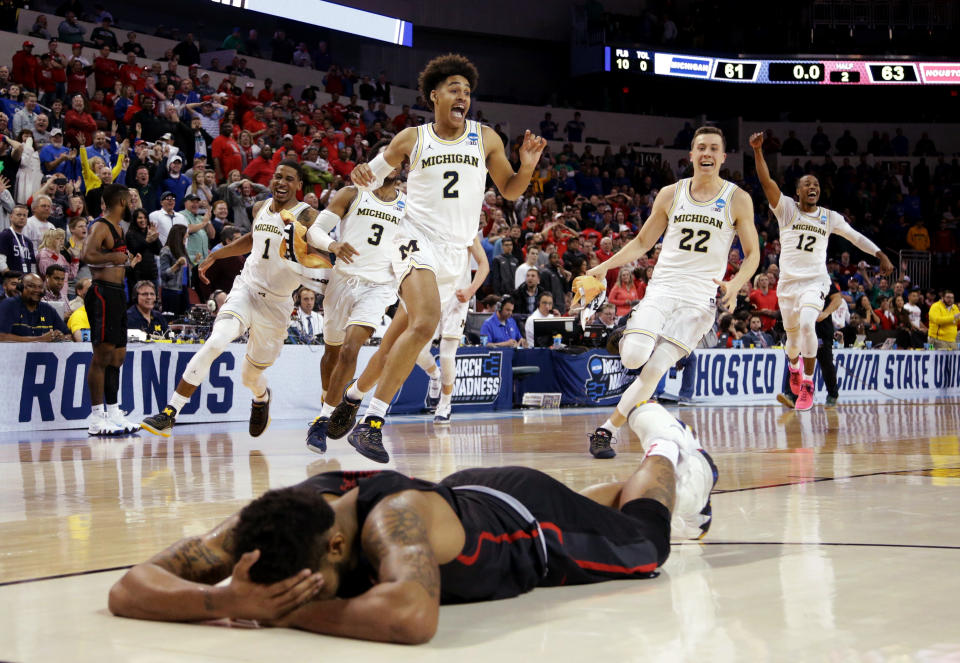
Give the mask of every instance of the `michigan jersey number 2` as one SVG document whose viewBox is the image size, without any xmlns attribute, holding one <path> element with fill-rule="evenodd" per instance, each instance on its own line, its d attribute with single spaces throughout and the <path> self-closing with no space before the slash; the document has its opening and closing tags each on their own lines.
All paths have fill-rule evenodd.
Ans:
<svg viewBox="0 0 960 663">
<path fill-rule="evenodd" d="M 452 188 L 458 183 L 459 177 L 459 173 L 456 171 L 448 171 L 443 174 L 443 178 L 448 181 L 443 188 L 443 198 L 458 198 L 460 193 Z"/>
<path fill-rule="evenodd" d="M 678 245 L 679 250 L 707 253 L 708 249 L 706 245 L 710 238 L 710 232 L 707 230 L 702 230 L 696 231 L 689 228 L 682 228 L 681 231 L 682 236 Z M 692 244 L 691 243 L 695 235 L 698 238 L 696 242 Z"/>
<path fill-rule="evenodd" d="M 798 244 L 796 248 L 798 250 L 803 250 L 809 252 L 813 252 L 813 247 L 816 241 L 816 235 L 810 235 L 800 234 Z M 806 244 L 803 243 L 806 238 Z"/>
</svg>

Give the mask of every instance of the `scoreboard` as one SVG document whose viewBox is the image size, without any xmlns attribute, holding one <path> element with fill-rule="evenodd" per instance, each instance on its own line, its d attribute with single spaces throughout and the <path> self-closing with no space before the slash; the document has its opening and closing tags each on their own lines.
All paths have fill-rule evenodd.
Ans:
<svg viewBox="0 0 960 663">
<path fill-rule="evenodd" d="M 664 52 L 625 47 L 605 46 L 603 54 L 603 71 L 655 76 L 666 76 L 732 83 L 820 85 L 917 85 L 960 84 L 960 62 L 935 62 L 910 59 L 890 59 L 884 60 L 869 58 L 852 60 L 830 59 L 756 59 L 735 57 L 712 57 Z"/>
</svg>

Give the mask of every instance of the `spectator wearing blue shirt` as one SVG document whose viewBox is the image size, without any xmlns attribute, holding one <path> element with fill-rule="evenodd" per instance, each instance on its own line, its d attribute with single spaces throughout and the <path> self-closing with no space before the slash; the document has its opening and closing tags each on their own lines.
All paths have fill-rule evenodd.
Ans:
<svg viewBox="0 0 960 663">
<path fill-rule="evenodd" d="M 155 308 L 157 301 L 157 293 L 155 284 L 151 281 L 143 280 L 135 285 L 135 295 L 136 299 L 133 305 L 127 309 L 127 323 L 128 329 L 135 329 L 143 331 L 149 335 L 166 333 L 168 326 L 160 311 Z"/>
<path fill-rule="evenodd" d="M 39 156 L 45 174 L 59 173 L 71 180 L 77 179 L 76 159 L 77 155 L 76 150 L 72 150 L 64 145 L 62 129 L 54 127 L 51 131 L 51 142 L 40 149 Z"/>
<path fill-rule="evenodd" d="M 72 340 L 68 327 L 53 307 L 42 301 L 45 287 L 43 279 L 33 273 L 24 275 L 22 282 L 22 293 L 20 298 L 7 298 L 0 302 L 0 342 L 48 342 L 64 340 Z"/>
<path fill-rule="evenodd" d="M 514 303 L 512 297 L 506 296 L 501 299 L 497 312 L 485 321 L 481 328 L 481 335 L 487 337 L 487 347 L 525 347 L 525 340 L 512 316 L 514 309 Z"/>
<path fill-rule="evenodd" d="M 112 165 L 116 162 L 113 156 L 116 152 L 116 146 L 115 142 L 112 138 L 108 141 L 105 131 L 98 131 L 94 133 L 93 144 L 85 147 L 88 160 L 94 157 L 99 157 L 103 160 L 105 164 Z"/>
<path fill-rule="evenodd" d="M 191 179 L 186 175 L 181 173 L 183 166 L 183 159 L 178 153 L 169 159 L 167 166 L 167 177 L 163 180 L 163 184 L 162 188 L 166 191 L 173 192 L 176 198 L 175 208 L 182 208 L 183 204 L 183 199 L 191 185 Z"/>
</svg>

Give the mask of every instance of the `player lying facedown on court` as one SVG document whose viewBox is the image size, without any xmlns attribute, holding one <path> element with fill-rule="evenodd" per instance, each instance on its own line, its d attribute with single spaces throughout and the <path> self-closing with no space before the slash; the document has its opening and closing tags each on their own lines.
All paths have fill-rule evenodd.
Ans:
<svg viewBox="0 0 960 663">
<path fill-rule="evenodd" d="M 393 243 L 399 225 L 403 219 L 406 195 L 397 189 L 402 168 L 396 168 L 386 177 L 380 187 L 372 192 L 360 191 L 354 186 L 344 187 L 335 194 L 327 208 L 319 213 L 318 220 L 308 231 L 306 237 L 310 245 L 322 251 L 336 250 L 337 243 L 330 237 L 328 229 L 338 226 L 340 240 L 351 248 L 359 246 L 361 251 L 351 262 L 338 260 L 332 269 L 325 293 L 324 352 L 321 362 L 322 383 L 324 387 L 321 412 L 311 423 L 307 437 L 307 447 L 318 454 L 326 451 L 330 417 L 354 374 L 360 349 L 381 323 L 385 310 L 397 301 L 397 287 L 392 268 Z M 387 147 L 387 140 L 372 147 L 370 154 L 377 155 Z"/>
<path fill-rule="evenodd" d="M 203 536 L 184 539 L 126 573 L 110 590 L 109 609 L 118 616 L 165 621 L 197 621 L 221 618 L 252 619 L 262 623 L 360 639 L 410 643 L 428 642 L 437 630 L 439 605 L 510 598 L 539 587 L 649 577 L 668 558 L 670 537 L 701 538 L 711 524 L 710 493 L 717 480 L 717 470 L 690 430 L 655 403 L 644 403 L 631 412 L 630 424 L 648 452 L 637 471 L 624 482 L 600 484 L 578 493 L 537 470 L 519 467 L 472 469 L 457 472 L 436 484 L 406 477 L 393 471 L 319 474 L 298 485 L 265 494 Z M 230 576 L 229 584 L 213 586 Z"/>
<path fill-rule="evenodd" d="M 298 243 L 307 250 L 302 235 L 317 218 L 317 211 L 295 198 L 302 185 L 302 174 L 297 161 L 282 160 L 270 181 L 271 199 L 258 202 L 253 207 L 253 226 L 251 232 L 210 254 L 198 267 L 200 278 L 206 280 L 205 271 L 218 259 L 249 254 L 201 349 L 192 357 L 171 399 L 160 413 L 145 418 L 141 425 L 149 432 L 168 437 L 179 413 L 208 374 L 212 364 L 233 340 L 250 330 L 242 372 L 242 382 L 253 394 L 249 428 L 250 436 L 260 436 L 269 424 L 270 391 L 263 371 L 276 360 L 283 346 L 293 305 L 292 293 L 299 287 L 306 275 L 302 263 L 310 256 L 303 255 L 299 262 L 296 254 Z M 351 260 L 354 253 L 346 244 L 335 247 L 338 259 Z M 322 262 L 329 268 L 329 261 Z"/>
<path fill-rule="evenodd" d="M 468 249 L 474 242 L 488 174 L 505 199 L 516 200 L 526 189 L 547 141 L 527 131 L 519 148 L 520 170 L 515 173 L 505 154 L 503 142 L 492 129 L 466 118 L 479 74 L 473 64 L 461 55 L 449 54 L 432 59 L 419 76 L 420 91 L 435 113 L 431 123 L 404 129 L 393 138 L 385 151 L 366 164 L 359 164 L 350 176 L 361 191 L 376 190 L 384 179 L 407 158 L 410 162 L 407 184 L 406 216 L 394 239 L 393 267 L 406 315 L 406 325 L 396 337 L 362 421 L 347 439 L 363 455 L 386 463 L 387 453 L 383 447 L 382 428 L 390 403 L 410 373 L 422 348 L 433 338 L 441 318 L 441 307 L 461 285 L 461 278 L 468 265 Z M 360 402 L 348 396 L 343 402 L 356 407 Z"/>
<path fill-rule="evenodd" d="M 643 256 L 663 237 L 661 251 L 644 297 L 632 310 L 618 345 L 622 364 L 629 369 L 642 368 L 641 373 L 625 391 L 614 412 L 590 437 L 589 451 L 596 458 L 615 457 L 611 442 L 633 406 L 650 398 L 664 374 L 695 347 L 714 323 L 718 287 L 726 310 L 734 310 L 740 288 L 751 279 L 759 263 L 759 243 L 750 196 L 734 184 L 720 177 L 720 169 L 726 159 L 725 139 L 721 130 L 713 127 L 700 127 L 694 134 L 690 155 L 694 176 L 665 187 L 656 195 L 652 211 L 638 235 L 613 256 L 586 273 L 603 281 L 608 270 L 618 268 Z M 744 256 L 740 269 L 729 281 L 722 282 L 734 234 L 739 237 Z"/>
<path fill-rule="evenodd" d="M 826 265 L 828 241 L 831 233 L 839 234 L 864 252 L 879 258 L 881 273 L 889 274 L 894 266 L 877 245 L 850 226 L 842 214 L 819 206 L 820 184 L 816 177 L 808 174 L 798 179 L 796 189 L 797 201 L 782 194 L 777 183 L 771 177 L 762 150 L 764 134 L 760 132 L 750 136 L 750 144 L 753 149 L 758 176 L 769 204 L 777 218 L 780 230 L 780 274 L 777 286 L 777 295 L 787 337 L 786 346 L 790 388 L 796 398 L 795 410 L 808 410 L 812 407 L 814 395 L 813 379 L 818 348 L 815 326 L 823 308 L 831 284 Z"/>
</svg>

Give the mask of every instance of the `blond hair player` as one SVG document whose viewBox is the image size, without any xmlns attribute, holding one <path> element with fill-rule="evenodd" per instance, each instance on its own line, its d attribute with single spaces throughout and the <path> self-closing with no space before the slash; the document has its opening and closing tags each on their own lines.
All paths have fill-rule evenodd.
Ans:
<svg viewBox="0 0 960 663">
<path fill-rule="evenodd" d="M 726 158 L 725 139 L 721 130 L 714 127 L 700 127 L 694 134 L 690 154 L 694 176 L 665 187 L 657 194 L 651 214 L 636 237 L 613 256 L 586 273 L 603 280 L 607 272 L 637 259 L 650 250 L 662 235 L 662 249 L 644 297 L 633 309 L 619 343 L 620 360 L 628 370 L 643 367 L 639 376 L 626 390 L 612 415 L 590 437 L 590 453 L 596 458 L 611 458 L 616 455 L 610 444 L 634 406 L 649 399 L 666 371 L 694 348 L 714 322 L 718 287 L 725 306 L 732 311 L 739 289 L 752 277 L 759 263 L 759 245 L 750 196 L 734 184 L 721 178 L 719 172 Z M 729 251 L 735 234 L 739 236 L 744 255 L 740 270 L 728 281 L 721 281 L 726 269 Z"/>
</svg>

